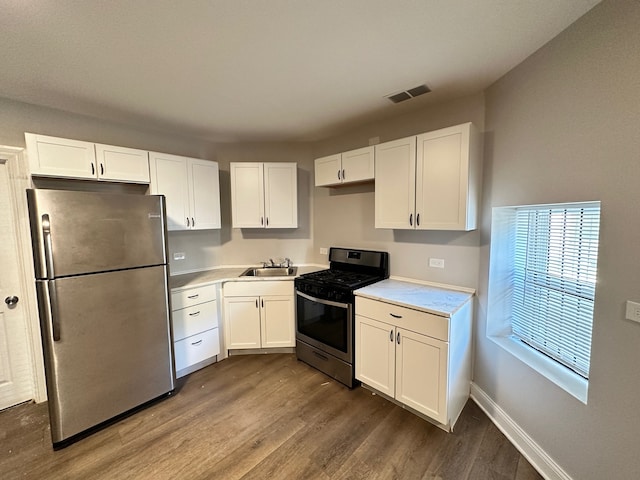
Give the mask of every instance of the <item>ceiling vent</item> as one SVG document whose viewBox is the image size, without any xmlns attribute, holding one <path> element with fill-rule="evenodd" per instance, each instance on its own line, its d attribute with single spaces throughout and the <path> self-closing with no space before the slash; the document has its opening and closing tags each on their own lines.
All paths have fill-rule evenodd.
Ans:
<svg viewBox="0 0 640 480">
<path fill-rule="evenodd" d="M 411 89 L 386 96 L 391 102 L 395 103 L 399 103 L 406 100 L 422 95 L 431 91 L 427 85 L 421 85 Z"/>
</svg>

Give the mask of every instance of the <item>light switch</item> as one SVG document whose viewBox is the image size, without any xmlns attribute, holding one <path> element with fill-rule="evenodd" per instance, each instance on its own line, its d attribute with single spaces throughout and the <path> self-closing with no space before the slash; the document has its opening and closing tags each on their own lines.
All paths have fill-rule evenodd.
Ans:
<svg viewBox="0 0 640 480">
<path fill-rule="evenodd" d="M 328 249 L 323 247 L 320 247 L 320 254 L 323 255 L 327 255 L 328 253 Z"/>
<path fill-rule="evenodd" d="M 640 323 L 640 303 L 630 301 L 626 301 L 626 319 L 634 321 Z"/>
</svg>

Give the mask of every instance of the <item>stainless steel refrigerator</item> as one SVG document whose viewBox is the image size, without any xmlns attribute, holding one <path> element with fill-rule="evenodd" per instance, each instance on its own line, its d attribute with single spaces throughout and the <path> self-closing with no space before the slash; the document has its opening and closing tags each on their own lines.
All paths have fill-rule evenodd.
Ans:
<svg viewBox="0 0 640 480">
<path fill-rule="evenodd" d="M 33 248 L 36 282 L 44 355 L 52 439 L 54 447 L 64 446 L 92 427 L 173 391 L 175 378 L 169 300 L 164 196 L 48 190 L 27 190 Z"/>
</svg>

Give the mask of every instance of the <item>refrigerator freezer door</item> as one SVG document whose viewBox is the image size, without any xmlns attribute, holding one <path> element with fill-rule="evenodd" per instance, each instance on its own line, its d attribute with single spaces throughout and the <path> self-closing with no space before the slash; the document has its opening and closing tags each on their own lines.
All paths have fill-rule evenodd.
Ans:
<svg viewBox="0 0 640 480">
<path fill-rule="evenodd" d="M 27 190 L 33 245 L 36 278 L 56 278 L 66 276 L 161 264 L 166 263 L 166 249 L 164 219 L 164 197 L 139 195 L 48 190 Z"/>
<path fill-rule="evenodd" d="M 102 273 L 37 282 L 41 316 L 50 417 L 54 444 L 173 390 L 175 374 L 174 370 L 165 265 L 130 270 Z M 55 297 L 48 296 L 54 291 Z"/>
</svg>

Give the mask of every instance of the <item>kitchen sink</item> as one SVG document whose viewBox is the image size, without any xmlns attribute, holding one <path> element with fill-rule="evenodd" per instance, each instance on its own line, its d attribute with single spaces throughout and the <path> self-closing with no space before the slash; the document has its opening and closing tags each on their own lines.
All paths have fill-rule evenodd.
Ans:
<svg viewBox="0 0 640 480">
<path fill-rule="evenodd" d="M 250 268 L 244 271 L 240 276 L 242 277 L 246 276 L 261 277 L 284 276 L 295 276 L 297 273 L 297 267 L 264 267 L 262 268 Z"/>
</svg>

